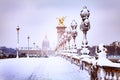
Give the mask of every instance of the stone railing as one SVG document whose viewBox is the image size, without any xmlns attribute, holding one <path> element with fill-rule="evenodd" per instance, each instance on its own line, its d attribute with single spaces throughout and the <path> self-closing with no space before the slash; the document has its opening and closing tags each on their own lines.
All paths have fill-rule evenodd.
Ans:
<svg viewBox="0 0 120 80">
<path fill-rule="evenodd" d="M 99 66 L 101 65 L 96 65 L 98 69 L 97 70 L 98 76 L 97 76 L 99 80 L 101 79 L 104 80 L 120 80 L 120 64 L 118 63 L 112 63 L 109 65 L 105 65 Z"/>
<path fill-rule="evenodd" d="M 120 67 L 116 67 L 108 66 L 101 66 L 103 67 L 99 66 L 98 65 L 99 69 L 101 69 L 102 71 L 102 68 L 105 74 L 103 76 L 104 79 L 107 80 L 120 80 Z M 101 78 L 100 76 L 99 78 Z"/>
<path fill-rule="evenodd" d="M 105 65 L 104 63 L 102 64 L 96 63 L 98 62 L 95 57 L 87 56 L 89 55 L 84 55 L 80 56 L 76 54 L 64 53 L 60 54 L 60 56 L 61 56 L 67 60 L 71 61 L 70 62 L 75 64 L 80 67 L 81 70 L 85 70 L 88 71 L 89 75 L 90 73 L 91 79 L 92 80 L 120 80 L 120 63 L 114 63 L 112 62 L 108 64 L 106 63 Z"/>
</svg>

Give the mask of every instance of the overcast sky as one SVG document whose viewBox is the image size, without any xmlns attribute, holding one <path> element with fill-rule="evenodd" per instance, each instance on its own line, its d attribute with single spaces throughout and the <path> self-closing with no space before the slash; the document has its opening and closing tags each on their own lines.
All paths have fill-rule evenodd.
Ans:
<svg viewBox="0 0 120 80">
<path fill-rule="evenodd" d="M 70 25 L 70 24 L 74 18 L 77 21 L 78 25 L 77 29 L 78 33 L 77 40 L 76 40 L 78 48 L 81 46 L 83 35 L 79 28 L 81 22 L 80 13 L 81 9 L 82 11 L 83 6 L 87 6 L 90 11 L 90 18 L 91 27 L 89 31 L 88 32 L 88 37 L 89 45 L 97 45 L 101 43 L 108 44 L 112 43 L 114 41 L 120 41 L 120 0 L 0 0 L 0 46 L 4 46 L 11 47 L 15 48 L 16 46 L 17 39 L 16 28 L 18 26 L 20 26 L 20 47 L 25 46 L 27 46 L 27 37 L 29 34 L 30 38 L 30 46 L 33 46 L 33 42 L 34 42 L 40 47 L 41 47 L 42 39 L 43 41 L 45 35 L 47 34 L 48 38 L 49 39 L 51 48 L 54 48 L 56 44 L 57 40 L 57 32 L 56 27 L 58 24 L 56 17 L 67 16 L 67 17 L 65 20 L 65 24 L 68 28 Z"/>
</svg>

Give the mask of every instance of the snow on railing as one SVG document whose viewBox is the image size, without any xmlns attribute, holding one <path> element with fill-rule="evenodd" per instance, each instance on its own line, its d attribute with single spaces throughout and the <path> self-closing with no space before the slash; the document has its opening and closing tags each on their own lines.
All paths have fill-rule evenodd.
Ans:
<svg viewBox="0 0 120 80">
<path fill-rule="evenodd" d="M 107 59 L 108 58 L 103 58 L 102 54 L 101 57 L 97 59 L 96 58 L 92 56 L 86 55 L 79 56 L 78 54 L 70 53 L 62 53 L 59 55 L 63 57 L 67 59 L 65 60 L 69 60 L 70 62 L 75 64 L 79 66 L 81 70 L 82 69 L 83 71 L 83 69 L 87 70 L 90 75 L 91 75 L 91 79 L 96 80 L 94 79 L 103 80 L 120 80 L 120 63 L 114 63 Z"/>
</svg>

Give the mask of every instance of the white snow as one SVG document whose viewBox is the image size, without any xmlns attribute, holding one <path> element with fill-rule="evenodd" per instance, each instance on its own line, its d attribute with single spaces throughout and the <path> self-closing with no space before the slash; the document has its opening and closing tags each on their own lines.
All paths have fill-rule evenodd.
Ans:
<svg viewBox="0 0 120 80">
<path fill-rule="evenodd" d="M 58 57 L 50 57 L 48 58 L 22 58 L 14 59 L 16 58 L 10 59 L 6 59 L 0 60 L 0 80 L 90 80 L 88 72 L 80 70 L 79 71 L 79 67 L 75 65 L 70 63 L 70 62 L 65 60 L 65 59 Z"/>
<path fill-rule="evenodd" d="M 101 44 L 100 43 L 99 48 L 101 51 L 102 52 L 98 53 L 97 52 L 98 58 L 97 62 L 96 60 L 97 64 L 97 65 L 104 66 L 115 67 L 119 67 L 120 69 L 120 64 L 118 63 L 114 63 L 108 59 L 106 57 L 107 52 L 106 54 L 106 48 L 103 47 L 103 44 Z"/>
<path fill-rule="evenodd" d="M 39 63 L 39 59 L 33 59 L 35 58 L 31 59 L 23 58 L 17 59 L 13 58 L 15 59 L 10 59 L 0 60 L 0 80 L 26 80 L 27 79 L 29 75 L 31 75 L 34 70 L 39 64 L 38 61 Z"/>
</svg>

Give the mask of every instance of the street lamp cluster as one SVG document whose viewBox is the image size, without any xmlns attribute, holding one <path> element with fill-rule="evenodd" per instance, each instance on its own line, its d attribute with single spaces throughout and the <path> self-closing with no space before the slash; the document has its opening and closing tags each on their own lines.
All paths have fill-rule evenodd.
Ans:
<svg viewBox="0 0 120 80">
<path fill-rule="evenodd" d="M 17 43 L 16 54 L 16 58 L 19 58 L 19 48 L 20 50 L 19 43 L 19 35 L 20 27 L 18 25 L 16 29 L 17 31 Z M 27 48 L 28 52 L 27 53 L 27 57 L 29 57 L 30 49 L 29 43 L 30 37 L 31 36 L 27 36 L 28 45 Z M 34 47 L 33 49 L 35 50 L 35 42 L 33 43 Z M 38 49 L 38 46 L 36 46 L 36 49 Z"/>
<path fill-rule="evenodd" d="M 57 49 L 58 50 L 70 50 L 71 49 L 70 45 L 71 35 L 71 30 L 69 31 L 66 30 L 65 32 L 61 37 L 58 42 Z"/>
<path fill-rule="evenodd" d="M 57 48 L 57 50 L 62 50 L 70 52 L 68 51 L 72 50 L 76 50 L 77 49 L 76 44 L 76 40 L 75 42 L 77 35 L 77 23 L 74 19 L 71 23 L 71 27 L 69 27 L 66 29 L 64 33 L 59 40 Z M 72 40 L 73 42 L 71 43 L 73 43 L 71 47 L 70 43 Z"/>
<path fill-rule="evenodd" d="M 65 32 L 61 37 L 59 40 L 58 44 L 56 49 L 59 50 L 70 51 L 70 49 L 72 53 L 77 53 L 76 40 L 77 34 L 78 36 L 77 27 L 77 23 L 74 19 L 71 23 L 71 29 L 69 26 L 65 31 Z M 89 19 L 90 13 L 86 6 L 84 6 L 82 11 L 81 9 L 80 17 L 82 18 L 82 21 L 80 25 L 80 29 L 83 33 L 83 39 L 81 49 L 81 53 L 84 54 L 89 54 L 88 45 L 87 36 L 87 32 L 90 28 L 90 23 Z M 70 43 L 72 39 L 72 45 L 71 47 Z"/>
</svg>

